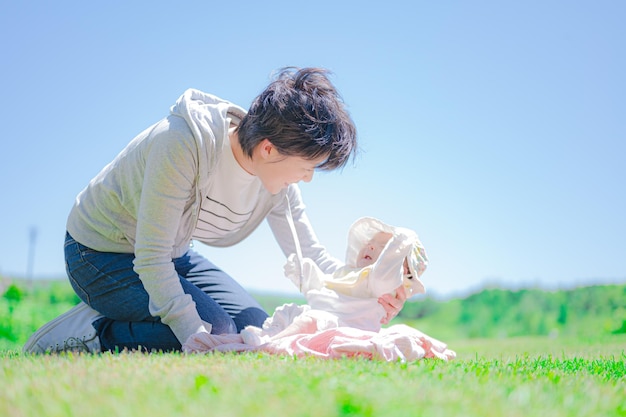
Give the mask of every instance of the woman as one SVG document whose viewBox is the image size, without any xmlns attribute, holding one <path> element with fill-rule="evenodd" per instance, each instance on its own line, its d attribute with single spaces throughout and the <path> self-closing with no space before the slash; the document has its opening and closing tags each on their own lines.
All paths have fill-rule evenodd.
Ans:
<svg viewBox="0 0 626 417">
<path fill-rule="evenodd" d="M 235 333 L 249 325 L 261 326 L 268 314 L 233 278 L 190 248 L 192 239 L 214 246 L 230 246 L 242 241 L 266 218 L 279 245 L 286 254 L 294 252 L 294 238 L 289 225 L 292 220 L 305 256 L 314 260 L 323 271 L 331 273 L 341 265 L 318 241 L 305 213 L 297 182 L 311 181 L 315 169 L 330 170 L 343 167 L 357 149 L 356 130 L 325 70 L 313 68 L 287 68 L 254 100 L 248 112 L 230 102 L 197 90 L 187 90 L 172 107 L 169 115 L 141 133 L 80 192 L 68 218 L 65 251 L 67 270 L 71 285 L 83 302 L 38 330 L 25 345 L 24 351 L 35 353 L 78 349 L 93 352 L 127 349 L 178 351 L 189 337 L 200 332 Z M 391 317 L 401 308 L 404 300 L 390 296 L 381 302 Z"/>
</svg>

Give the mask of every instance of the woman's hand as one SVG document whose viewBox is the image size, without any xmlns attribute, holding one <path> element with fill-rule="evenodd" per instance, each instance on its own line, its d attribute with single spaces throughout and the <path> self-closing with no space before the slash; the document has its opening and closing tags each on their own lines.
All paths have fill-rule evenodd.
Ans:
<svg viewBox="0 0 626 417">
<path fill-rule="evenodd" d="M 388 324 L 400 311 L 402 309 L 407 298 L 407 295 L 404 287 L 401 286 L 396 289 L 395 297 L 393 294 L 385 294 L 378 298 L 378 302 L 382 305 L 386 312 L 386 316 L 381 319 L 381 324 Z"/>
<path fill-rule="evenodd" d="M 209 323 L 203 321 L 203 325 L 193 334 L 188 337 L 186 341 L 182 345 L 182 351 L 187 354 L 192 353 L 199 353 L 208 351 L 211 346 L 211 337 L 210 333 L 212 329 L 212 325 Z"/>
</svg>

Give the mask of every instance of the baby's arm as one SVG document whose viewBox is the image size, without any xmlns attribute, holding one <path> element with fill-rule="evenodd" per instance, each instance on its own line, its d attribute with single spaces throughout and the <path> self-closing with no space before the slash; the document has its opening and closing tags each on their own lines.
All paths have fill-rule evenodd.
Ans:
<svg viewBox="0 0 626 417">
<path fill-rule="evenodd" d="M 402 232 L 396 232 L 387 244 L 374 264 L 369 276 L 369 287 L 373 296 L 379 297 L 384 294 L 391 293 L 402 285 L 404 260 L 409 254 L 412 246 L 413 240 L 410 236 Z"/>
</svg>

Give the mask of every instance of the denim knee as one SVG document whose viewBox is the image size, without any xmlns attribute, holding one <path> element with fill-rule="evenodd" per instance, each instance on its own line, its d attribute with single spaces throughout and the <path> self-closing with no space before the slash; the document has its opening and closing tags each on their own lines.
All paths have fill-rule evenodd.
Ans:
<svg viewBox="0 0 626 417">
<path fill-rule="evenodd" d="M 203 318 L 203 320 L 211 324 L 212 325 L 211 334 L 237 334 L 237 327 L 233 319 L 227 314 L 221 315 L 214 315 L 207 319 Z"/>
<path fill-rule="evenodd" d="M 250 326 L 262 327 L 264 322 L 268 318 L 268 314 L 261 308 L 249 307 L 242 310 L 234 316 L 234 320 L 238 333 L 242 330 L 247 326 L 252 325 Z"/>
</svg>

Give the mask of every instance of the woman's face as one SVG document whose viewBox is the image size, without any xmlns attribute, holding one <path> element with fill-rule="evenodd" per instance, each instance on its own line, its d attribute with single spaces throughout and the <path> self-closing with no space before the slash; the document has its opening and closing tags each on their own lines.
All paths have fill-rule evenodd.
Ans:
<svg viewBox="0 0 626 417">
<path fill-rule="evenodd" d="M 358 255 L 357 260 L 357 267 L 360 268 L 373 264 L 379 257 L 381 253 L 385 246 L 392 236 L 392 233 L 381 232 L 377 232 L 373 237 L 361 250 Z"/>
<path fill-rule="evenodd" d="M 254 167 L 255 173 L 261 181 L 265 189 L 272 194 L 276 194 L 291 184 L 297 183 L 301 181 L 308 182 L 312 180 L 315 168 L 326 160 L 326 157 L 321 157 L 314 159 L 307 159 L 296 156 L 288 156 L 281 154 L 272 146 L 267 146 L 261 153 L 262 157 L 257 159 L 254 163 Z"/>
</svg>

